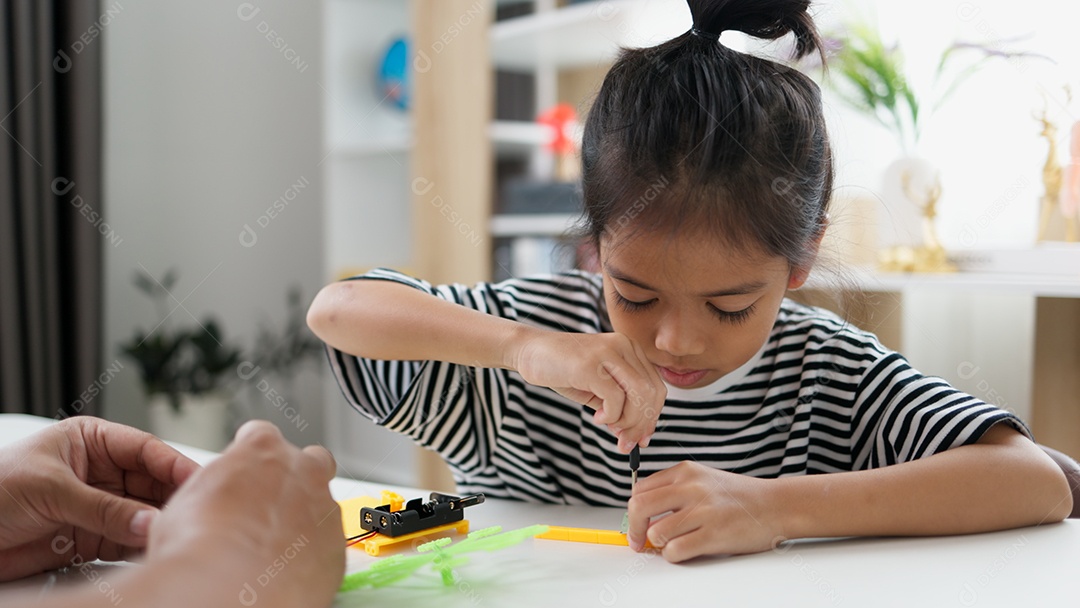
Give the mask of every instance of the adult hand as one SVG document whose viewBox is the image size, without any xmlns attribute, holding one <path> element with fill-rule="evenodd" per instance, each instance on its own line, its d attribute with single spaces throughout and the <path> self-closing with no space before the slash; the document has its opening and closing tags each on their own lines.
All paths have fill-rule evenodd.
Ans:
<svg viewBox="0 0 1080 608">
<path fill-rule="evenodd" d="M 345 571 L 345 547 L 340 510 L 330 494 L 328 484 L 337 470 L 333 457 L 322 447 L 310 446 L 301 450 L 287 442 L 276 427 L 263 421 L 245 423 L 223 455 L 194 475 L 153 523 L 146 561 L 149 568 L 169 563 L 169 571 L 200 579 L 202 601 L 183 605 L 257 605 L 264 608 L 279 606 L 323 606 L 331 604 Z"/>
<path fill-rule="evenodd" d="M 624 335 L 616 333 L 579 334 L 538 331 L 522 346 L 515 359 L 515 368 L 527 383 L 551 388 L 563 396 L 596 410 L 594 418 L 595 423 L 608 425 L 619 438 L 618 449 L 626 454 L 636 445 L 647 446 L 656 426 L 666 395 L 666 387 L 655 367 L 648 361 L 642 348 Z"/>
<path fill-rule="evenodd" d="M 694 462 L 685 461 L 671 468 L 649 476 L 637 483 L 628 505 L 630 545 L 640 552 L 646 538 L 671 562 L 679 562 L 703 555 L 756 553 L 772 548 L 777 539 L 783 537 L 783 528 L 772 500 L 770 490 L 775 480 L 753 478 L 711 468 Z"/>
<path fill-rule="evenodd" d="M 153 436 L 136 429 L 90 417 L 72 417 L 0 450 L 0 580 L 9 580 L 69 565 L 73 559 L 110 561 L 126 559 L 146 547 L 148 527 L 160 508 L 178 487 L 199 468 L 197 464 Z"/>
</svg>

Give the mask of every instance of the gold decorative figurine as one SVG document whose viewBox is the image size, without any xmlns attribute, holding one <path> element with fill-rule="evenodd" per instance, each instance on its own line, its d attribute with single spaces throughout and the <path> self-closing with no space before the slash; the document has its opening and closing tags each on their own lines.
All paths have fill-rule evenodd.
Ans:
<svg viewBox="0 0 1080 608">
<path fill-rule="evenodd" d="M 1043 126 L 1039 136 L 1046 139 L 1048 144 L 1048 155 L 1043 167 L 1042 177 L 1044 186 L 1044 192 L 1041 202 L 1040 221 L 1037 242 L 1060 241 L 1076 242 L 1078 238 L 1077 213 L 1069 203 L 1069 192 L 1063 189 L 1065 178 L 1065 172 L 1059 160 L 1057 135 L 1058 131 L 1057 126 L 1049 119 L 1049 102 L 1044 98 L 1044 107 L 1041 113 L 1033 116 Z M 1066 87 L 1066 95 L 1069 102 L 1072 98 L 1071 91 Z M 1074 129 L 1074 140 L 1077 135 Z M 1073 168 L 1070 164 L 1070 175 Z"/>
<path fill-rule="evenodd" d="M 897 246 L 884 250 L 881 254 L 879 264 L 881 270 L 887 272 L 956 272 L 956 267 L 948 261 L 946 252 L 937 235 L 936 227 L 937 205 L 942 193 L 940 174 L 935 174 L 933 181 L 923 193 L 915 192 L 912 186 L 912 176 L 910 171 L 904 171 L 901 175 L 901 183 L 905 197 L 920 209 L 922 217 L 922 244 L 917 247 L 905 246 Z"/>
</svg>

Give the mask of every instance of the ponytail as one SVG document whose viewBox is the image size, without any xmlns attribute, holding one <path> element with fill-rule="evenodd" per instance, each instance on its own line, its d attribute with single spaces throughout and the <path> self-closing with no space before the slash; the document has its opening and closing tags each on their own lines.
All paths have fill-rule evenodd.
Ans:
<svg viewBox="0 0 1080 608">
<path fill-rule="evenodd" d="M 774 39 L 793 33 L 795 58 L 823 48 L 806 0 L 688 0 L 694 22 L 691 31 L 652 48 L 624 49 L 606 77 L 586 121 L 582 150 L 586 229 L 595 241 L 619 232 L 619 238 L 635 230 L 675 230 L 682 226 L 708 227 L 729 245 L 754 247 L 785 258 L 795 267 L 813 259 L 815 242 L 823 230 L 833 179 L 832 153 L 826 132 L 819 87 L 796 69 L 729 49 L 716 41 L 724 30 L 740 31 L 759 38 Z M 640 201 L 643 192 L 650 192 L 650 204 L 642 208 Z"/>
<path fill-rule="evenodd" d="M 772 40 L 780 38 L 792 32 L 796 40 L 792 59 L 799 59 L 816 50 L 820 52 L 824 47 L 808 10 L 811 4 L 809 0 L 688 0 L 693 20 L 693 29 L 700 35 L 718 37 L 724 31 L 739 31 L 757 38 Z"/>
</svg>

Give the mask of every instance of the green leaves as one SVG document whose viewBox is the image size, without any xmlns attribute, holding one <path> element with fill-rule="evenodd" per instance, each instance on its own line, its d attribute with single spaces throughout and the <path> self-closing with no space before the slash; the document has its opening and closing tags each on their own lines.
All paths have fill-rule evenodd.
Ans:
<svg viewBox="0 0 1080 608">
<path fill-rule="evenodd" d="M 134 283 L 137 288 L 149 297 L 155 298 L 168 296 L 176 282 L 178 278 L 175 269 L 168 269 L 160 282 L 146 272 L 137 272 L 134 278 Z"/>
<path fill-rule="evenodd" d="M 240 362 L 241 350 L 227 343 L 217 322 L 209 316 L 192 326 L 175 329 L 168 322 L 170 315 L 165 312 L 177 275 L 174 270 L 169 270 L 160 282 L 145 272 L 136 273 L 133 283 L 138 290 L 153 299 L 161 320 L 149 333 L 139 328 L 129 341 L 120 345 L 121 352 L 136 363 L 147 395 L 166 394 L 174 408 L 179 410 L 181 393 L 202 394 L 221 388 L 228 375 Z"/>
<path fill-rule="evenodd" d="M 918 144 L 924 123 L 932 112 L 940 107 L 967 80 L 991 58 L 1048 58 L 1031 53 L 1003 50 L 1003 41 L 985 44 L 956 42 L 943 52 L 935 71 L 931 91 L 917 94 L 906 75 L 904 57 L 898 45 L 886 46 L 876 29 L 865 23 L 851 23 L 846 30 L 828 38 L 834 42 L 828 68 L 840 76 L 830 83 L 841 98 L 853 108 L 865 113 L 893 132 L 904 150 L 911 151 Z M 955 62 L 954 57 L 962 50 L 978 51 L 981 56 L 976 60 L 957 69 L 950 69 Z"/>
<path fill-rule="evenodd" d="M 904 60 L 898 46 L 886 47 L 877 31 L 865 24 L 852 24 L 845 35 L 838 37 L 841 43 L 834 57 L 835 67 L 846 83 L 846 87 L 840 86 L 837 90 L 849 105 L 868 114 L 888 129 L 893 130 L 904 147 L 917 143 L 918 138 L 919 102 L 904 73 Z"/>
<path fill-rule="evenodd" d="M 201 328 L 191 330 L 187 339 L 192 348 L 192 365 L 188 368 L 189 391 L 197 394 L 211 391 L 218 387 L 221 376 L 236 368 L 240 361 L 241 350 L 225 345 L 223 336 L 216 322 L 208 318 L 202 324 Z"/>
<path fill-rule="evenodd" d="M 306 308 L 299 287 L 293 286 L 287 293 L 287 313 L 284 327 L 279 331 L 265 324 L 261 324 L 255 343 L 254 358 L 257 365 L 268 371 L 289 378 L 305 360 L 315 360 L 324 353 L 324 344 L 312 334 L 306 325 Z"/>
</svg>

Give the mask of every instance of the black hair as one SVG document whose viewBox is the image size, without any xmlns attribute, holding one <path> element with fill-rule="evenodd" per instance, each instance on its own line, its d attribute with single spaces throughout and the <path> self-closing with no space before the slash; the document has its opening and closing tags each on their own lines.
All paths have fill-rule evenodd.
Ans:
<svg viewBox="0 0 1080 608">
<path fill-rule="evenodd" d="M 727 48 L 717 41 L 721 31 L 736 30 L 766 40 L 794 34 L 793 56 L 798 59 L 823 47 L 809 10 L 810 0 L 688 0 L 695 26 L 689 32 L 652 48 L 624 49 L 605 78 L 587 119 L 582 148 L 585 230 L 598 245 L 601 237 L 641 230 L 676 230 L 685 226 L 708 228 L 730 247 L 754 246 L 766 253 L 785 257 L 792 266 L 809 266 L 815 254 L 814 244 L 824 230 L 834 174 L 832 155 L 826 131 L 819 87 L 809 77 L 788 66 Z"/>
</svg>

